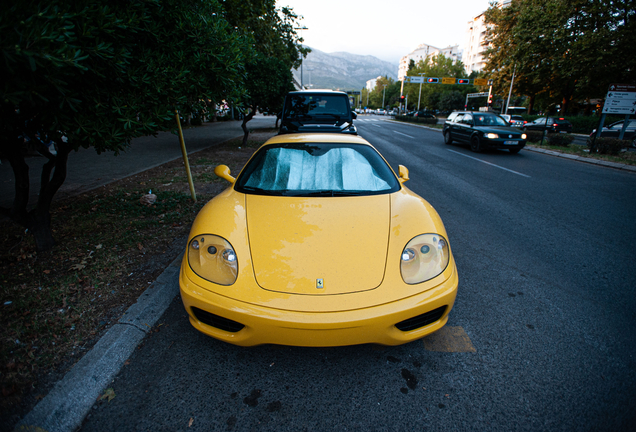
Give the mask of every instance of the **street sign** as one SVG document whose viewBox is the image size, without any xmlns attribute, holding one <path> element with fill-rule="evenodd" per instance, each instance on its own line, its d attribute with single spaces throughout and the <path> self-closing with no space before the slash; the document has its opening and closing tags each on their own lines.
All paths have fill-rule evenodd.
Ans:
<svg viewBox="0 0 636 432">
<path fill-rule="evenodd" d="M 474 80 L 474 85 L 479 86 L 484 86 L 488 85 L 488 80 L 486 79 L 481 79 L 477 78 L 475 79 Z"/>
<path fill-rule="evenodd" d="M 602 112 L 604 114 L 632 114 L 636 113 L 636 85 L 626 84 L 610 84 Z"/>
<path fill-rule="evenodd" d="M 456 79 L 454 78 L 442 78 L 442 84 L 454 84 L 456 83 Z"/>
<path fill-rule="evenodd" d="M 486 97 L 490 94 L 487 92 L 482 92 L 478 93 L 470 93 L 466 95 L 471 98 L 476 97 Z"/>
<path fill-rule="evenodd" d="M 424 83 L 424 80 L 425 78 L 421 76 L 415 77 L 417 76 L 406 76 L 405 78 L 405 82 L 408 83 Z"/>
<path fill-rule="evenodd" d="M 349 95 L 359 95 L 362 93 L 359 91 L 347 91 L 346 93 Z"/>
</svg>

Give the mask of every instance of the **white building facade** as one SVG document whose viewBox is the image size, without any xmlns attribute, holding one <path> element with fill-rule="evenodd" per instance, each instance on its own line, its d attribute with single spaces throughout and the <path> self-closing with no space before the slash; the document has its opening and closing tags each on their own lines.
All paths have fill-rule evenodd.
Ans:
<svg viewBox="0 0 636 432">
<path fill-rule="evenodd" d="M 484 55 L 489 46 L 486 39 L 488 28 L 485 22 L 485 11 L 468 22 L 462 60 L 465 66 L 466 71 L 469 75 L 472 71 L 479 72 L 484 69 L 486 62 Z M 496 7 L 503 8 L 509 6 L 512 0 L 499 0 Z"/>
<path fill-rule="evenodd" d="M 407 74 L 410 61 L 413 60 L 415 64 L 429 56 L 436 56 L 440 54 L 455 61 L 462 59 L 462 52 L 459 48 L 459 45 L 449 46 L 442 49 L 426 44 L 421 44 L 413 51 L 407 55 L 401 58 L 398 73 L 398 80 L 402 80 Z"/>
</svg>

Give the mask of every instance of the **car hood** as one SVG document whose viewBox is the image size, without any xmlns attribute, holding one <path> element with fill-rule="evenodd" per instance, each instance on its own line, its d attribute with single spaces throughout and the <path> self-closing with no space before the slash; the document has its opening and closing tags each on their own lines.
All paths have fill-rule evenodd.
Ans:
<svg viewBox="0 0 636 432">
<path fill-rule="evenodd" d="M 500 134 L 502 138 L 520 138 L 522 132 L 517 129 L 510 127 L 500 126 L 475 126 L 474 129 L 486 133 L 495 133 Z"/>
<path fill-rule="evenodd" d="M 390 194 L 369 196 L 305 198 L 246 195 L 247 223 L 250 249 L 255 277 L 259 286 L 266 290 L 292 294 L 319 295 L 332 295 L 372 290 L 380 285 L 384 276 L 389 234 L 390 216 Z"/>
</svg>

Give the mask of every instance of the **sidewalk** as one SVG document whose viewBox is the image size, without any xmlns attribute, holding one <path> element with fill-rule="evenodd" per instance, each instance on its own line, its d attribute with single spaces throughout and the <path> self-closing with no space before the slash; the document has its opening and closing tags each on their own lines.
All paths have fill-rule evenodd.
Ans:
<svg viewBox="0 0 636 432">
<path fill-rule="evenodd" d="M 181 255 L 175 259 L 126 312 L 97 342 L 23 419 L 15 427 L 15 431 L 74 431 L 80 427 L 85 417 L 97 399 L 109 385 L 142 340 L 148 334 L 179 291 L 178 276 L 181 260 Z M 120 156 L 108 155 L 98 155 L 91 149 L 74 153 L 75 159 L 69 166 L 69 175 L 63 197 L 73 196 L 160 165 L 182 157 L 177 136 L 164 132 L 158 138 L 146 137 L 134 141 L 128 151 Z M 184 131 L 186 146 L 189 154 L 243 135 L 239 122 L 219 122 Z M 250 129 L 274 127 L 275 117 L 258 116 L 248 124 Z M 12 187 L 2 182 L 2 199 L 6 199 L 5 194 L 9 188 L 12 201 Z M 31 158 L 30 165 L 35 166 L 45 158 Z M 13 174 L 8 163 L 0 167 L 4 176 L 6 167 Z M 33 167 L 32 174 L 39 175 Z"/>
<path fill-rule="evenodd" d="M 117 156 L 110 152 L 98 155 L 93 148 L 77 150 L 69 155 L 67 177 L 54 199 L 57 200 L 80 194 L 116 180 L 122 179 L 181 157 L 181 150 L 178 136 L 169 132 L 161 132 L 155 137 L 151 136 L 134 139 L 128 149 Z M 241 121 L 227 121 L 223 122 L 204 123 L 203 126 L 184 129 L 184 141 L 189 154 L 242 135 Z M 11 207 L 15 192 L 15 181 L 13 171 L 8 162 L 4 161 L 0 167 L 0 207 Z M 43 156 L 28 157 L 26 161 L 30 169 L 30 188 L 29 209 L 35 205 L 39 191 L 41 169 L 46 161 Z M 250 129 L 270 127 L 274 127 L 276 117 L 257 115 L 247 124 Z"/>
</svg>

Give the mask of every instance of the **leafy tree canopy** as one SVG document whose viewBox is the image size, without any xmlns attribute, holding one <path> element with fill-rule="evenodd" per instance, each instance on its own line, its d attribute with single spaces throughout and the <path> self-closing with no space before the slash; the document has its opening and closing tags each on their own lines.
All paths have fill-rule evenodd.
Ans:
<svg viewBox="0 0 636 432">
<path fill-rule="evenodd" d="M 249 51 L 249 39 L 230 27 L 217 0 L 114 0 L 107 4 L 74 0 L 48 0 L 37 2 L 15 2 L 0 9 L 0 43 L 2 47 L 0 117 L 0 154 L 8 159 L 16 175 L 16 196 L 13 207 L 1 211 L 29 229 L 34 234 L 39 251 L 52 247 L 49 210 L 52 198 L 65 180 L 68 153 L 81 147 L 93 147 L 98 151 L 123 151 L 132 138 L 175 127 L 174 110 L 190 111 L 204 109 L 206 98 L 240 99 L 245 67 L 244 53 Z M 29 187 L 28 168 L 23 158 L 28 150 L 35 150 L 47 158 L 41 177 L 41 188 L 36 208 L 28 210 Z M 57 149 L 57 156 L 46 145 L 50 140 Z"/>
<path fill-rule="evenodd" d="M 458 109 L 463 108 L 463 100 L 461 104 L 454 104 L 450 101 L 457 100 L 457 97 L 443 96 L 448 93 L 458 94 L 464 99 L 467 93 L 476 91 L 475 87 L 471 85 L 449 85 L 441 84 L 441 78 L 466 78 L 467 76 L 463 63 L 460 61 L 455 61 L 440 54 L 433 56 L 429 56 L 417 63 L 415 67 L 408 71 L 408 76 L 414 76 L 435 77 L 440 79 L 440 84 L 422 84 L 420 97 L 420 85 L 416 84 L 408 83 L 404 85 L 404 95 L 408 95 L 408 100 L 409 108 L 414 109 L 418 109 L 418 99 L 420 102 L 420 109 L 429 109 L 433 110 L 442 109 Z"/>
<path fill-rule="evenodd" d="M 543 108 L 560 103 L 565 113 L 572 100 L 602 98 L 611 82 L 634 82 L 636 78 L 636 57 L 632 54 L 636 41 L 636 0 L 514 0 L 509 7 L 501 9 L 492 6 L 486 13 L 486 21 L 491 27 L 488 38 L 492 46 L 486 53 L 488 61 L 485 72 L 495 81 L 495 90 L 502 93 L 509 86 L 512 75 L 516 69 L 515 91 L 530 96 L 531 108 L 535 100 L 541 100 Z"/>
</svg>

